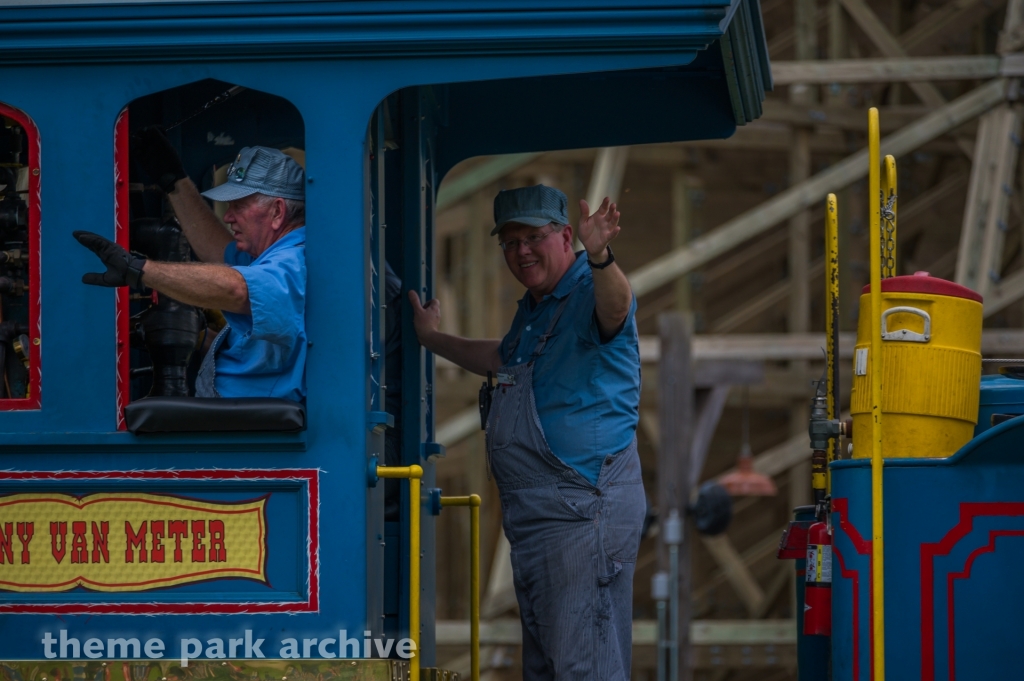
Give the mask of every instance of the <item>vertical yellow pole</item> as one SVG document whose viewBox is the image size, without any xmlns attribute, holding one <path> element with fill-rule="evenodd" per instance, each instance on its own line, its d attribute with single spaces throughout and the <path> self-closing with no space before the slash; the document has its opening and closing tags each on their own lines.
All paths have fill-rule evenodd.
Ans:
<svg viewBox="0 0 1024 681">
<path fill-rule="evenodd" d="M 889 250 L 883 250 L 882 257 L 886 263 L 882 270 L 881 277 L 886 278 L 896 276 L 897 248 L 897 222 L 896 218 L 897 208 L 897 175 L 895 158 L 891 155 L 886 155 L 884 161 L 885 169 L 884 182 L 882 190 L 882 201 L 885 206 L 889 206 L 890 199 L 892 200 L 891 211 L 891 223 L 882 225 L 885 231 L 882 235 L 882 242 Z M 891 227 L 891 232 L 887 231 Z"/>
<path fill-rule="evenodd" d="M 472 494 L 468 496 L 441 496 L 441 507 L 460 506 L 468 506 L 470 510 L 470 578 L 471 582 L 470 607 L 471 639 L 471 681 L 479 681 L 480 675 L 480 646 L 479 642 L 480 614 L 480 534 L 479 511 L 481 503 L 480 495 Z"/>
<path fill-rule="evenodd" d="M 409 614 L 409 635 L 413 642 L 414 654 L 410 661 L 410 678 L 414 681 L 420 681 L 420 574 L 421 569 L 420 548 L 420 485 L 422 474 L 422 469 L 419 465 L 410 466 L 409 490 L 410 516 L 410 530 L 409 587 L 410 591 Z"/>
<path fill-rule="evenodd" d="M 471 568 L 471 596 L 470 601 L 471 633 L 471 681 L 480 681 L 480 642 L 479 638 L 480 618 L 480 531 L 479 524 L 481 498 L 477 495 L 472 493 L 470 500 L 471 546 L 470 554 Z"/>
<path fill-rule="evenodd" d="M 838 212 L 836 195 L 830 193 L 827 197 L 825 231 L 826 267 L 825 277 L 826 283 L 826 305 L 825 309 L 827 340 L 827 366 L 826 379 L 828 420 L 836 419 L 838 414 L 836 398 L 838 391 L 838 361 L 837 363 L 839 328 L 839 265 Z M 827 456 L 829 463 L 839 455 L 840 438 L 831 438 Z M 826 493 L 831 495 L 831 485 L 830 470 L 826 467 Z"/>
<path fill-rule="evenodd" d="M 874 681 L 884 681 L 885 668 L 884 631 L 884 569 L 882 419 L 882 343 L 880 325 L 882 302 L 881 296 L 880 153 L 878 109 L 871 107 L 868 118 L 869 180 L 868 185 L 870 232 L 870 265 L 871 341 L 869 358 L 872 414 L 871 447 L 872 489 L 872 594 L 873 606 L 872 621 Z"/>
<path fill-rule="evenodd" d="M 409 637 L 413 643 L 413 655 L 410 659 L 410 680 L 419 681 L 420 675 L 420 616 L 421 596 L 420 592 L 421 560 L 420 554 L 421 536 L 420 516 L 421 498 L 420 491 L 423 468 L 417 465 L 413 465 L 406 467 L 392 467 L 378 466 L 376 470 L 378 478 L 409 479 L 409 514 Z"/>
</svg>

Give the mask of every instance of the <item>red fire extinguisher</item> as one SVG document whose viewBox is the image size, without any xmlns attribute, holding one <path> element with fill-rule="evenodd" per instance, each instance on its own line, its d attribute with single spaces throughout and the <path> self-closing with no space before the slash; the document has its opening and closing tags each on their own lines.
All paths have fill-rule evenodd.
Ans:
<svg viewBox="0 0 1024 681">
<path fill-rule="evenodd" d="M 818 522 L 811 525 L 808 531 L 804 617 L 804 634 L 830 636 L 831 632 L 832 543 L 832 538 L 826 523 Z"/>
</svg>

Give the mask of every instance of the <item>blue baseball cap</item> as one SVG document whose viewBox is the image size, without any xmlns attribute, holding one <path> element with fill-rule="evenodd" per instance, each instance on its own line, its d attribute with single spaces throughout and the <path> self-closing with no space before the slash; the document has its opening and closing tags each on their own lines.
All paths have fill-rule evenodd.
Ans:
<svg viewBox="0 0 1024 681">
<path fill-rule="evenodd" d="M 259 146 L 243 148 L 228 169 L 226 182 L 202 193 L 203 196 L 216 201 L 233 201 L 257 193 L 273 197 L 305 201 L 305 174 L 303 168 L 293 159 L 277 149 Z"/>
<path fill-rule="evenodd" d="M 562 191 L 542 184 L 529 187 L 500 191 L 494 200 L 494 214 L 495 226 L 491 233 L 492 236 L 497 234 L 505 224 L 512 223 L 522 224 L 534 227 L 541 227 L 550 223 L 564 225 L 569 223 L 567 211 L 567 197 Z"/>
</svg>

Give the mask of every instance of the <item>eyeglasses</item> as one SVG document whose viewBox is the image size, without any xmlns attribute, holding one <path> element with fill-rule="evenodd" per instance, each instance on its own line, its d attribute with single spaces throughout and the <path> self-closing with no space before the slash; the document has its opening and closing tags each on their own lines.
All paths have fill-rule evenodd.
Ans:
<svg viewBox="0 0 1024 681">
<path fill-rule="evenodd" d="M 498 241 L 499 245 L 503 251 L 507 252 L 512 251 L 516 251 L 521 243 L 525 243 L 531 249 L 535 247 L 555 231 L 553 228 L 544 233 L 533 234 L 521 240 L 517 239 L 511 239 L 504 241 Z"/>
</svg>

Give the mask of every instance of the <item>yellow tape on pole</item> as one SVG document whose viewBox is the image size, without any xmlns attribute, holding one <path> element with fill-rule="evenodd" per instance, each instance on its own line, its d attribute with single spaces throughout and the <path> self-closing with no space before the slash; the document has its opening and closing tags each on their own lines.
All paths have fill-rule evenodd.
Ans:
<svg viewBox="0 0 1024 681">
<path fill-rule="evenodd" d="M 826 206 L 825 237 L 826 259 L 826 305 L 827 361 L 826 379 L 827 395 L 827 416 L 830 420 L 838 418 L 836 396 L 838 389 L 838 343 L 839 321 L 839 294 L 838 211 L 836 194 L 827 195 Z M 830 439 L 827 457 L 829 464 L 837 456 L 840 443 L 840 437 Z M 826 478 L 825 482 L 826 494 L 831 495 L 831 479 L 830 470 L 826 466 Z"/>
</svg>

